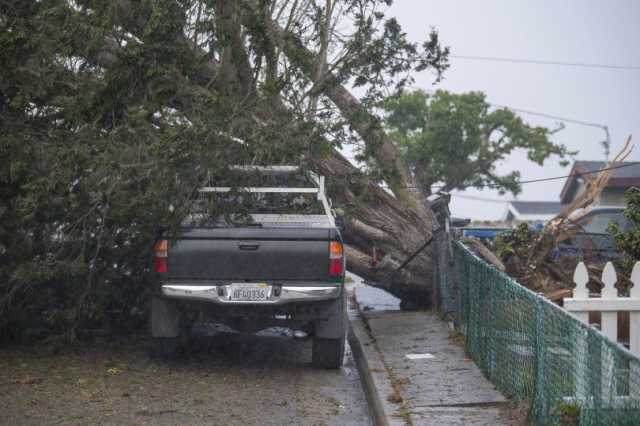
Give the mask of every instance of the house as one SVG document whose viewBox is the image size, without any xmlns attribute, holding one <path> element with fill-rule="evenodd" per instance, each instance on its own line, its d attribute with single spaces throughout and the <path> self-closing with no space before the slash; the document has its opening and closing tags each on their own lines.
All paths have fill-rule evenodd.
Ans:
<svg viewBox="0 0 640 426">
<path fill-rule="evenodd" d="M 559 213 L 562 207 L 560 202 L 548 201 L 511 201 L 507 204 L 507 208 L 503 220 L 509 227 L 523 222 L 532 223 L 544 223 L 551 219 Z"/>
<path fill-rule="evenodd" d="M 614 164 L 614 166 L 624 165 L 625 166 L 614 170 L 608 184 L 603 190 L 599 197 L 594 202 L 594 206 L 625 206 L 624 194 L 627 189 L 634 186 L 640 188 L 640 162 L 623 162 Z M 607 163 L 602 161 L 576 161 L 573 166 L 570 175 L 575 175 L 569 177 L 566 181 L 560 195 L 561 204 L 564 206 L 569 204 L 585 191 L 587 181 L 595 180 L 597 173 L 592 173 L 607 167 Z"/>
</svg>

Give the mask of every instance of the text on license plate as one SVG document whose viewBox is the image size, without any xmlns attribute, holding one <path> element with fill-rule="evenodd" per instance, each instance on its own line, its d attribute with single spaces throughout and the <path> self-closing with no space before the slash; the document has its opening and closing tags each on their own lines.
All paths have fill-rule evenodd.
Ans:
<svg viewBox="0 0 640 426">
<path fill-rule="evenodd" d="M 270 295 L 271 286 L 264 284 L 232 284 L 230 290 L 230 300 L 235 301 L 267 301 Z"/>
</svg>

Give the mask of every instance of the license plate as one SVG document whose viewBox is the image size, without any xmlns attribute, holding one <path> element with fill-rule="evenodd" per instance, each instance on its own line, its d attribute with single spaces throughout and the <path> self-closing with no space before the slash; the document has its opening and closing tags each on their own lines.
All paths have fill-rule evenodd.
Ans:
<svg viewBox="0 0 640 426">
<path fill-rule="evenodd" d="M 229 301 L 244 301 L 248 302 L 265 301 L 269 299 L 271 291 L 271 286 L 264 283 L 255 284 L 244 283 L 240 284 L 231 284 L 229 288 Z"/>
</svg>

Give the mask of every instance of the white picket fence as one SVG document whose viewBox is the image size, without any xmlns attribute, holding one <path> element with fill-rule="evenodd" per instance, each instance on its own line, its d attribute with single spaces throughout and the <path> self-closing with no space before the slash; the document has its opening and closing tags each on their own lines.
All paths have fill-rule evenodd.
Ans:
<svg viewBox="0 0 640 426">
<path fill-rule="evenodd" d="M 573 292 L 573 298 L 564 298 L 564 308 L 585 324 L 589 324 L 589 312 L 601 312 L 601 331 L 610 341 L 618 343 L 618 312 L 627 310 L 630 314 L 629 327 L 629 349 L 636 357 L 640 357 L 640 262 L 635 263 L 630 279 L 633 284 L 629 297 L 620 297 L 616 288 L 617 275 L 612 262 L 607 262 L 602 274 L 603 287 L 599 297 L 592 297 L 586 286 L 589 281 L 589 275 L 585 264 L 580 261 L 574 273 L 575 288 Z M 599 393 L 603 404 L 611 408 L 635 406 L 640 399 L 640 387 L 637 380 L 640 375 L 640 363 L 630 363 L 626 372 L 618 371 L 611 346 L 602 345 L 599 351 L 601 380 Z M 583 406 L 593 405 L 593 395 L 594 389 L 589 387 L 588 376 L 594 372 L 586 369 L 586 363 L 577 362 L 573 367 L 575 395 L 567 400 L 580 401 Z M 576 354 L 584 354 L 595 349 L 589 347 L 586 334 L 581 334 L 576 341 Z M 628 394 L 620 395 L 617 391 L 619 381 L 625 376 L 628 383 Z"/>
<path fill-rule="evenodd" d="M 601 332 L 613 342 L 618 342 L 618 311 L 626 311 L 630 312 L 629 331 L 629 351 L 640 358 L 640 262 L 635 263 L 630 279 L 633 284 L 629 297 L 620 297 L 616 288 L 617 276 L 614 266 L 611 262 L 607 262 L 602 274 L 602 281 L 604 286 L 601 291 L 600 297 L 591 297 L 586 285 L 589 281 L 589 275 L 585 264 L 580 262 L 574 272 L 574 282 L 576 286 L 573 292 L 573 298 L 564 298 L 564 308 L 573 314 L 581 321 L 587 324 L 589 323 L 589 312 L 601 312 Z"/>
</svg>

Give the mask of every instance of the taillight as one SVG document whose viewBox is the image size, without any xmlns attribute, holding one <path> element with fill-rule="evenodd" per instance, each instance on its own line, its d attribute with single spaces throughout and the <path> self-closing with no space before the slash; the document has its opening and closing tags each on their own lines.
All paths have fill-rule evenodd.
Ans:
<svg viewBox="0 0 640 426">
<path fill-rule="evenodd" d="M 154 269 L 156 273 L 168 273 L 168 240 L 158 240 L 154 246 Z"/>
<path fill-rule="evenodd" d="M 333 276 L 340 276 L 344 272 L 343 247 L 342 243 L 335 241 L 331 241 L 329 245 L 329 274 Z"/>
</svg>

